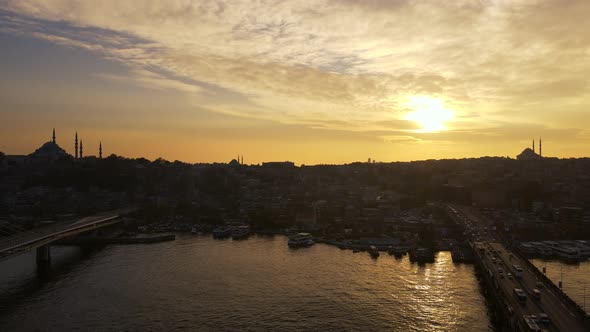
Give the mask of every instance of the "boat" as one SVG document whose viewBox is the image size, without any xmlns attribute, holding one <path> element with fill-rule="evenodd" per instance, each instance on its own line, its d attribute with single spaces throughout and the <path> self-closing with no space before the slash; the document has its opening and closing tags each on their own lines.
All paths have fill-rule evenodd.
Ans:
<svg viewBox="0 0 590 332">
<path fill-rule="evenodd" d="M 288 243 L 289 247 L 294 248 L 303 247 L 307 247 L 311 246 L 315 243 L 311 234 L 307 233 L 296 233 L 298 234 L 291 235 L 289 238 Z"/>
<path fill-rule="evenodd" d="M 426 248 L 416 248 L 418 249 L 413 249 L 409 251 L 409 255 L 411 263 L 412 262 L 424 263 L 427 262 L 433 262 L 435 261 L 434 254 L 430 249 Z"/>
<path fill-rule="evenodd" d="M 353 253 L 357 253 L 360 252 L 360 249 L 353 249 Z"/>
<path fill-rule="evenodd" d="M 559 258 L 564 260 L 567 262 L 577 262 L 580 260 L 580 256 L 578 250 L 575 248 L 567 246 L 560 246 L 562 247 L 557 247 L 553 248 L 553 250 L 557 255 Z"/>
<path fill-rule="evenodd" d="M 191 232 L 193 234 L 197 234 L 199 231 L 198 227 L 194 226 L 196 227 L 192 227 Z"/>
<path fill-rule="evenodd" d="M 393 255 L 397 258 L 401 258 L 402 256 L 406 254 L 407 250 L 405 248 L 399 247 L 392 247 L 388 249 L 388 253 L 391 255 Z"/>
<path fill-rule="evenodd" d="M 250 227 L 247 225 L 240 225 L 242 226 L 237 226 L 232 229 L 231 232 L 231 236 L 233 240 L 235 240 L 244 239 L 248 237 L 250 233 Z"/>
<path fill-rule="evenodd" d="M 231 230 L 229 227 L 223 226 L 221 226 L 214 229 L 213 230 L 213 237 L 218 239 L 225 238 L 229 237 L 231 234 Z"/>
<path fill-rule="evenodd" d="M 376 258 L 379 257 L 380 254 L 378 249 L 374 245 L 370 245 L 372 246 L 369 246 L 368 251 L 370 255 L 372 258 Z"/>
</svg>

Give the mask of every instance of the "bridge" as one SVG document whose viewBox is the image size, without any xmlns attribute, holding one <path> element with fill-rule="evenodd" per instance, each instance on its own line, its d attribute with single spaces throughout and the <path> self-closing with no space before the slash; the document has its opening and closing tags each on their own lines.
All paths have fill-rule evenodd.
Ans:
<svg viewBox="0 0 590 332">
<path fill-rule="evenodd" d="M 17 233 L 0 239 L 0 261 L 4 260 L 23 253 L 30 250 L 36 249 L 36 258 L 38 267 L 45 267 L 49 266 L 51 259 L 50 248 L 50 244 L 60 239 L 108 226 L 118 223 L 122 221 L 121 216 L 135 210 L 135 208 L 129 208 L 101 213 L 70 222 L 61 223 Z"/>
<path fill-rule="evenodd" d="M 505 246 L 492 229 L 493 223 L 472 208 L 463 206 L 447 206 L 449 214 L 456 222 L 464 227 L 475 254 L 476 263 L 482 272 L 486 290 L 490 292 L 495 303 L 497 313 L 504 317 L 505 329 L 516 331 L 564 331 L 581 332 L 590 330 L 590 317 L 525 258 Z M 519 288 L 522 292 L 514 291 Z"/>
</svg>

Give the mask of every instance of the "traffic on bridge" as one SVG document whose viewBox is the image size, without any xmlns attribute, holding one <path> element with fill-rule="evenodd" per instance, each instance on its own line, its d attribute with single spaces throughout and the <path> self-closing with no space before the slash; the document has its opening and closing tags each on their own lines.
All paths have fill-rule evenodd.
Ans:
<svg viewBox="0 0 590 332">
<path fill-rule="evenodd" d="M 493 290 L 501 299 L 498 304 L 505 313 L 510 321 L 508 326 L 523 331 L 589 331 L 585 318 L 577 310 L 564 300 L 562 294 L 554 294 L 554 285 L 548 284 L 546 279 L 538 278 L 539 271 L 533 271 L 534 267 L 516 254 L 510 251 L 498 238 L 490 221 L 480 215 L 470 207 L 448 206 L 451 217 L 464 227 L 484 276 L 493 286 Z"/>
</svg>

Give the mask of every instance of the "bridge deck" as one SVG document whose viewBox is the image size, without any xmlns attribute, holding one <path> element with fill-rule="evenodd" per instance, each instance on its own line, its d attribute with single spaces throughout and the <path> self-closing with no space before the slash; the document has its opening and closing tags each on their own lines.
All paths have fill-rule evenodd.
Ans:
<svg viewBox="0 0 590 332">
<path fill-rule="evenodd" d="M 12 256 L 50 243 L 62 238 L 120 222 L 120 215 L 132 211 L 129 209 L 108 212 L 86 217 L 76 221 L 67 223 L 62 223 L 19 233 L 11 236 L 0 239 L 0 260 L 6 259 Z"/>
<path fill-rule="evenodd" d="M 472 229 L 470 237 L 477 253 L 476 258 L 480 260 L 486 274 L 494 280 L 495 291 L 500 293 L 506 305 L 510 306 L 513 312 L 512 318 L 523 330 L 527 330 L 523 316 L 534 315 L 538 316 L 540 312 L 547 314 L 551 321 L 550 325 L 539 323 L 539 328 L 551 331 L 588 331 L 584 321 L 585 317 L 581 316 L 578 311 L 553 292 L 553 286 L 546 284 L 546 280 L 537 277 L 537 271 L 532 271 L 530 265 L 521 258 L 514 254 L 495 238 L 493 233 L 485 231 L 486 227 L 491 229 L 491 223 L 480 216 L 470 208 L 464 207 L 454 207 L 457 214 L 456 221 L 468 225 Z M 520 288 L 526 293 L 527 299 L 524 303 L 518 301 L 514 292 L 514 288 Z M 513 265 L 519 265 L 522 269 L 522 277 L 517 279 Z M 533 289 L 538 289 L 541 293 L 539 298 L 534 295 Z M 508 272 L 512 274 L 511 278 L 507 277 Z M 485 248 L 481 252 L 479 248 Z"/>
</svg>

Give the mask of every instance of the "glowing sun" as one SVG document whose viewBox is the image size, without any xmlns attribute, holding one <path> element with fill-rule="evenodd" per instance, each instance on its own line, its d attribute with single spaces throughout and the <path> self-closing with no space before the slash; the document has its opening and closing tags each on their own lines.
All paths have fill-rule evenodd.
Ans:
<svg viewBox="0 0 590 332">
<path fill-rule="evenodd" d="M 410 96 L 405 105 L 413 110 L 404 117 L 405 120 L 415 121 L 423 128 L 419 131 L 426 132 L 431 132 L 445 130 L 446 128 L 444 123 L 453 119 L 453 111 L 445 107 L 444 102 L 439 99 L 427 96 Z"/>
</svg>

